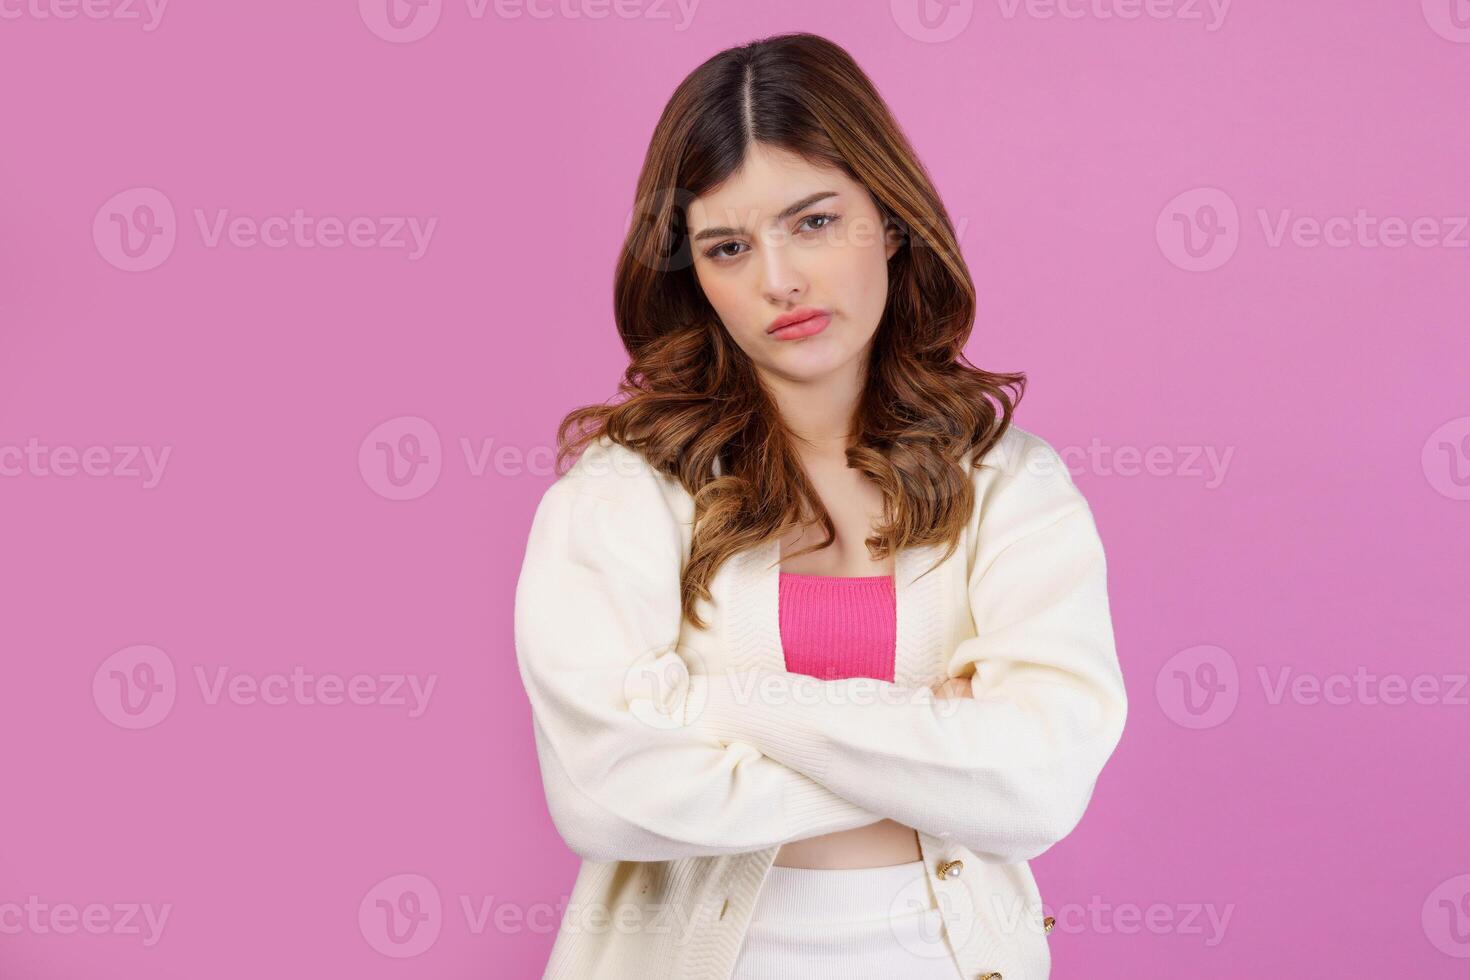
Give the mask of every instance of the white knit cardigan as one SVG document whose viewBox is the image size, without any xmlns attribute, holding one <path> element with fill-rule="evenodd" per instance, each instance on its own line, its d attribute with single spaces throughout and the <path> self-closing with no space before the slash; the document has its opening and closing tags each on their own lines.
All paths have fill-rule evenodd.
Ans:
<svg viewBox="0 0 1470 980">
<path fill-rule="evenodd" d="M 782 843 L 893 819 L 917 830 L 922 857 L 955 962 L 966 978 L 1046 980 L 1051 960 L 1038 890 L 1027 863 L 1076 827 L 1124 727 L 1127 703 L 1111 625 L 1103 548 L 1089 507 L 1051 445 L 1012 424 L 973 471 L 975 510 L 953 555 L 937 544 L 896 553 L 897 644 L 894 682 L 862 678 L 823 681 L 785 671 L 778 616 L 779 543 L 774 540 L 726 560 L 697 608 L 708 628 L 696 631 L 680 615 L 680 573 L 689 556 L 694 501 L 677 481 L 657 471 L 639 454 L 600 438 L 544 493 L 532 523 L 515 599 L 515 641 L 551 821 L 581 862 L 544 978 L 729 980 L 761 885 Z M 928 688 L 947 677 L 971 676 L 974 699 L 938 699 Z"/>
</svg>

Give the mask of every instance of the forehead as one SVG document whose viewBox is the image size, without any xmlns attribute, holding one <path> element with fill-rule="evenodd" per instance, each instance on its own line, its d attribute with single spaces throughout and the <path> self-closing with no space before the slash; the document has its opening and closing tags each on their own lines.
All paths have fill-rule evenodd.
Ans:
<svg viewBox="0 0 1470 980">
<path fill-rule="evenodd" d="M 739 220 L 769 221 L 782 210 L 798 200 L 820 191 L 834 191 L 846 198 L 861 188 L 839 169 L 816 164 L 796 154 L 759 144 L 752 144 L 739 169 L 723 183 L 690 202 L 689 216 L 696 227 L 732 218 Z"/>
</svg>

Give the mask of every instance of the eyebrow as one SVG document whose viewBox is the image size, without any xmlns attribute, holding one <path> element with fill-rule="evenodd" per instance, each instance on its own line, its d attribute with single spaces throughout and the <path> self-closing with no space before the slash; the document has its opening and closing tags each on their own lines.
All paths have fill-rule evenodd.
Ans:
<svg viewBox="0 0 1470 980">
<path fill-rule="evenodd" d="M 836 196 L 838 192 L 832 191 L 819 191 L 787 207 L 776 216 L 777 221 L 791 217 L 815 203 L 829 197 Z M 747 233 L 742 229 L 737 229 L 726 226 L 706 228 L 695 234 L 692 240 L 698 242 L 710 238 L 732 235 L 739 235 Z"/>
</svg>

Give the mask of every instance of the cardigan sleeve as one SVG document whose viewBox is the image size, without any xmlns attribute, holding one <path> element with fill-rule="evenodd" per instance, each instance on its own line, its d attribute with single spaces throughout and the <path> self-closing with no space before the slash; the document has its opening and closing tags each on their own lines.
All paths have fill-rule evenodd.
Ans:
<svg viewBox="0 0 1470 980">
<path fill-rule="evenodd" d="M 928 688 L 911 689 L 864 677 L 824 681 L 787 672 L 761 670 L 711 675 L 701 713 L 692 723 L 731 742 L 746 742 L 873 812 L 967 847 L 984 860 L 1010 864 L 1036 857 L 1065 836 L 1080 822 L 1102 768 L 1121 738 L 1127 705 L 1110 619 L 1104 551 L 1090 509 L 1050 446 L 1040 441 L 1041 472 L 1023 471 L 988 498 L 966 589 L 977 635 L 959 642 L 946 658 L 949 677 L 971 676 L 973 698 L 936 698 Z"/>
<path fill-rule="evenodd" d="M 816 835 L 867 825 L 882 819 L 746 745 L 728 745 L 686 722 L 691 673 L 687 652 L 680 650 L 682 531 L 649 465 L 630 462 L 631 451 L 618 447 L 610 454 L 599 442 L 545 492 L 535 512 L 515 595 L 514 636 L 519 672 L 532 709 L 533 731 L 548 808 L 556 830 L 575 854 L 592 861 L 652 861 L 752 851 Z M 603 464 L 595 475 L 587 461 L 595 457 Z"/>
</svg>

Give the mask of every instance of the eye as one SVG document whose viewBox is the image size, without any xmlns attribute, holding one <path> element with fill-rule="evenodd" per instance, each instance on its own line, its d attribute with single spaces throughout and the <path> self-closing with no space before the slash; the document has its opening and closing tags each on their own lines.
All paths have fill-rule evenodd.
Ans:
<svg viewBox="0 0 1470 980">
<path fill-rule="evenodd" d="M 723 250 L 733 247 L 738 247 L 743 244 L 739 242 L 732 241 L 719 244 L 710 249 L 705 252 L 706 257 L 717 260 L 727 260 L 736 257 L 739 253 L 731 253 Z"/>
<path fill-rule="evenodd" d="M 824 220 L 824 224 L 813 228 L 810 230 L 821 230 L 837 220 L 838 216 L 834 214 L 825 213 L 806 216 L 798 227 L 803 226 L 812 221 Z"/>
</svg>

